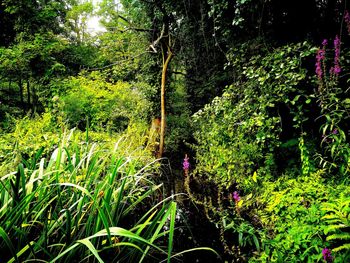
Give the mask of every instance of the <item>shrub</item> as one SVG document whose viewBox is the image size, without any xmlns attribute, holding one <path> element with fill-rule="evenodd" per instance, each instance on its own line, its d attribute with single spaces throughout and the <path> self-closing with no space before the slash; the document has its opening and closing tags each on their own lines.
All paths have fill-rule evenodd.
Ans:
<svg viewBox="0 0 350 263">
<path fill-rule="evenodd" d="M 317 262 L 321 260 L 322 256 L 322 249 L 330 244 L 325 239 L 324 231 L 326 224 L 321 220 L 325 214 L 321 208 L 326 200 L 330 200 L 334 198 L 336 193 L 331 185 L 326 184 L 325 180 L 321 178 L 321 172 L 307 176 L 302 176 L 296 179 L 284 176 L 275 182 L 266 182 L 257 200 L 260 204 L 260 209 L 255 211 L 261 221 L 265 234 L 261 241 L 263 249 L 259 257 L 259 262 Z"/>
<path fill-rule="evenodd" d="M 88 76 L 73 77 L 66 81 L 65 86 L 67 92 L 62 98 L 64 105 L 63 109 L 66 115 L 68 122 L 71 126 L 77 126 L 82 130 L 89 124 L 92 129 L 97 130 L 106 130 L 123 131 L 128 125 L 130 121 L 146 119 L 152 106 L 143 93 L 143 89 L 146 84 L 142 83 L 138 83 L 132 84 L 120 81 L 115 83 L 108 83 L 105 78 L 95 71 Z"/>
<path fill-rule="evenodd" d="M 197 163 L 196 172 L 200 174 L 207 174 L 207 179 L 226 188 L 232 187 L 237 183 L 242 190 L 250 186 L 246 178 L 256 172 L 267 179 L 277 175 L 276 153 L 283 142 L 280 137 L 284 133 L 288 133 L 287 140 L 299 135 L 295 134 L 291 128 L 284 126 L 284 120 L 281 116 L 281 111 L 287 111 L 285 115 L 294 116 L 296 124 L 300 126 L 302 122 L 300 114 L 303 105 L 308 103 L 302 95 L 303 91 L 299 87 L 306 78 L 306 71 L 302 69 L 300 57 L 306 57 L 312 53 L 307 43 L 282 47 L 265 56 L 259 55 L 252 57 L 246 64 L 243 70 L 240 82 L 235 83 L 228 87 L 222 96 L 216 98 L 202 110 L 196 113 L 193 118 L 195 131 L 194 135 L 197 142 L 195 146 Z"/>
<path fill-rule="evenodd" d="M 326 224 L 321 218 L 326 214 L 322 208 L 325 201 L 335 200 L 340 191 L 332 189 L 333 181 L 324 181 L 321 176 L 330 176 L 322 170 L 317 171 L 314 153 L 321 152 L 317 145 L 321 141 L 318 129 L 325 126 L 320 123 L 315 124 L 315 120 L 323 112 L 317 103 L 319 99 L 312 89 L 316 77 L 308 78 L 307 73 L 307 64 L 316 50 L 306 43 L 278 47 L 273 52 L 264 54 L 254 54 L 250 57 L 239 53 L 232 62 L 234 66 L 240 65 L 243 69 L 235 83 L 228 87 L 222 96 L 216 98 L 193 116 L 196 143 L 193 147 L 196 151 L 196 166 L 192 174 L 186 178 L 187 189 L 192 199 L 205 207 L 207 216 L 220 230 L 222 242 L 227 253 L 244 260 L 248 258 L 262 262 L 313 262 L 322 260 L 322 249 L 331 245 L 324 232 Z M 334 154 L 338 150 L 339 143 L 346 146 L 344 133 L 330 135 Z M 231 196 L 233 192 L 239 193 L 241 200 L 234 203 Z M 319 110 L 319 112 L 311 112 L 311 108 Z M 344 254 L 338 254 L 339 259 Z M 331 128 L 327 125 L 328 133 Z"/>
<path fill-rule="evenodd" d="M 43 155 L 51 154 L 58 145 L 62 133 L 65 129 L 62 123 L 56 123 L 57 119 L 53 117 L 50 113 L 45 113 L 41 115 L 36 115 L 32 118 L 28 116 L 22 119 L 10 119 L 12 128 L 2 133 L 0 137 L 0 160 L 2 164 L 0 167 L 0 174 L 6 174 L 16 169 L 22 159 L 31 159 L 38 151 Z M 130 122 L 130 124 L 122 133 L 111 133 L 91 131 L 83 132 L 76 130 L 72 139 L 76 143 L 81 142 L 96 143 L 103 144 L 107 149 L 112 150 L 116 147 L 116 152 L 122 156 L 127 156 L 134 160 L 138 160 L 138 167 L 145 165 L 153 160 L 152 154 L 146 146 L 147 142 L 148 124 L 142 120 L 138 122 Z"/>
</svg>

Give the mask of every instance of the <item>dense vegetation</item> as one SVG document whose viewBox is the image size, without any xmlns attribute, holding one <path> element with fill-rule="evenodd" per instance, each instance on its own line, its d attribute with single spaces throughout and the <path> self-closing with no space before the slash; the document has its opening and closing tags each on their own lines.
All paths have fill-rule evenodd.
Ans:
<svg viewBox="0 0 350 263">
<path fill-rule="evenodd" d="M 1 0 L 0 9 L 0 262 L 328 262 L 350 262 L 350 94 L 350 7 L 346 0 L 232 0 L 202 0 L 182 1 L 160 0 L 58 0 Z M 93 31 L 89 26 L 93 17 L 98 18 L 103 30 Z"/>
</svg>

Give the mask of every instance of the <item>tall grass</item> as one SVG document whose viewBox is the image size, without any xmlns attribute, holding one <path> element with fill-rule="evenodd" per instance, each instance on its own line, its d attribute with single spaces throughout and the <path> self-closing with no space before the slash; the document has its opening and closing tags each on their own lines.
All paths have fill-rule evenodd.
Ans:
<svg viewBox="0 0 350 263">
<path fill-rule="evenodd" d="M 148 261 L 157 262 L 165 259 L 169 262 L 172 256 L 176 203 L 170 200 L 162 200 L 161 186 L 153 183 L 152 174 L 154 170 L 152 163 L 141 168 L 139 163 L 131 158 L 118 155 L 118 149 L 109 150 L 94 144 L 73 140 L 74 132 L 72 131 L 62 137 L 58 147 L 48 156 L 42 156 L 44 150 L 39 150 L 33 157 L 18 164 L 17 170 L 0 177 L 0 254 L 1 262 L 100 262 L 137 262 Z"/>
</svg>

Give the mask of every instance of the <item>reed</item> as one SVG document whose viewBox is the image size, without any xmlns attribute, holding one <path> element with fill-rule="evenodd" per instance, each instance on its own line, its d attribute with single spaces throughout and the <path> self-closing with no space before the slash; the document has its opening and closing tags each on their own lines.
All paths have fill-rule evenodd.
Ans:
<svg viewBox="0 0 350 263">
<path fill-rule="evenodd" d="M 157 261 L 166 258 L 169 262 L 172 252 L 176 207 L 176 203 L 169 200 L 162 200 L 162 185 L 153 183 L 154 166 L 152 163 L 139 168 L 141 163 L 129 157 L 121 156 L 117 148 L 111 149 L 102 147 L 96 144 L 74 140 L 74 130 L 64 134 L 58 147 L 48 156 L 42 156 L 43 151 L 39 150 L 33 157 L 18 164 L 17 170 L 0 177 L 0 254 L 3 262 L 71 262 L 82 261 L 86 262 L 123 261 L 141 262 L 151 257 Z M 164 231 L 166 223 L 170 225 L 169 231 Z"/>
</svg>

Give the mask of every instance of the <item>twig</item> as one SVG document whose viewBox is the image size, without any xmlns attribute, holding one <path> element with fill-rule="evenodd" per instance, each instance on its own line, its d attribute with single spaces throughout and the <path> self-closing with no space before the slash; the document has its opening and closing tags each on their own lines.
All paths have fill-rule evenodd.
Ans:
<svg viewBox="0 0 350 263">
<path fill-rule="evenodd" d="M 139 54 L 132 57 L 130 57 L 126 59 L 120 60 L 116 62 L 102 67 L 96 68 L 88 69 L 88 71 L 100 70 L 108 68 L 122 63 L 127 61 L 132 60 L 143 55 L 147 53 L 154 53 L 150 51 L 146 51 L 144 52 L 143 52 Z"/>
</svg>

